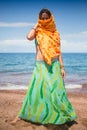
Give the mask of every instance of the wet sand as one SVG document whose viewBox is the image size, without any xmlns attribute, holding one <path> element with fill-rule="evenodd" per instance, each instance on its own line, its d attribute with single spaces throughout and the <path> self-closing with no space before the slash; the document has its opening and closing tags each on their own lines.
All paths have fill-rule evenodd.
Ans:
<svg viewBox="0 0 87 130">
<path fill-rule="evenodd" d="M 50 125 L 52 124 L 46 125 L 34 124 L 34 123 L 23 121 L 25 120 L 21 120 L 12 125 L 11 123 L 10 125 L 10 121 L 11 121 L 15 118 L 18 113 L 20 109 L 24 98 L 27 90 L 0 90 L 0 130 L 87 130 L 87 92 L 86 94 L 87 90 L 84 86 L 83 89 L 78 89 L 74 91 L 68 90 L 67 91 L 68 97 L 74 108 L 77 114 L 78 118 L 77 118 L 75 123 L 71 125 L 72 124 L 56 125 Z"/>
</svg>

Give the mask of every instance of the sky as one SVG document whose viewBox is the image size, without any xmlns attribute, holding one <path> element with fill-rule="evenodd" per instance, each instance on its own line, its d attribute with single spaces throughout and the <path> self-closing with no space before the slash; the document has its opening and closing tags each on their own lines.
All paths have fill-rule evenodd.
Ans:
<svg viewBox="0 0 87 130">
<path fill-rule="evenodd" d="M 34 40 L 32 41 L 27 40 L 26 36 L 33 26 L 37 23 L 38 19 L 38 15 L 41 9 L 44 8 L 48 8 L 53 14 L 55 19 L 56 25 L 57 30 L 60 32 L 61 42 L 61 48 L 62 52 L 66 53 L 69 52 L 76 52 L 76 53 L 80 52 L 84 53 L 87 52 L 87 0 L 0 0 L 0 53 L 15 52 L 35 52 L 35 45 Z"/>
</svg>

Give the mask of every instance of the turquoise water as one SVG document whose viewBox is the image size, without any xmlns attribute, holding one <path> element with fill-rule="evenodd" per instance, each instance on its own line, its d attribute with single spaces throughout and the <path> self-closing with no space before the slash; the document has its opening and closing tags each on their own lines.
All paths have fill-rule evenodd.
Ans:
<svg viewBox="0 0 87 130">
<path fill-rule="evenodd" d="M 0 84 L 7 84 L 9 83 L 14 84 L 27 85 L 29 82 L 34 68 L 35 62 L 35 53 L 0 53 Z M 82 84 L 87 83 L 87 53 L 63 53 L 63 59 L 65 67 L 66 73 L 66 78 L 64 79 L 67 84 L 69 83 L 72 84 Z"/>
</svg>

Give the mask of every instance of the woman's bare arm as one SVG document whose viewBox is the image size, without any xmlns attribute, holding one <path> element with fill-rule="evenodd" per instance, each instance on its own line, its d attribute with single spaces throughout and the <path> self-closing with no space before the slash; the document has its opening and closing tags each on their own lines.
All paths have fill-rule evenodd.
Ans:
<svg viewBox="0 0 87 130">
<path fill-rule="evenodd" d="M 62 57 L 62 53 L 60 53 L 59 57 L 59 61 L 61 66 L 64 66 L 64 63 Z"/>
<path fill-rule="evenodd" d="M 61 69 L 62 77 L 64 78 L 66 75 L 65 68 L 64 67 L 64 63 L 62 57 L 62 52 L 59 56 L 59 60 Z"/>
<path fill-rule="evenodd" d="M 36 35 L 37 23 L 30 31 L 27 35 L 27 39 L 29 40 L 33 40 L 35 37 Z"/>
</svg>

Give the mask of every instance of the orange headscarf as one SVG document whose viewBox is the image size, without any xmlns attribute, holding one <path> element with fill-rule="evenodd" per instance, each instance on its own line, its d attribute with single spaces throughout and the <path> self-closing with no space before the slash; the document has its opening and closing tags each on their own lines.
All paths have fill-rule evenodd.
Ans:
<svg viewBox="0 0 87 130">
<path fill-rule="evenodd" d="M 36 38 L 38 42 L 41 52 L 45 61 L 50 65 L 51 65 L 52 59 L 58 56 L 58 54 L 59 56 L 61 52 L 60 49 L 60 35 L 58 31 L 56 30 L 56 26 L 55 24 L 53 15 L 52 14 L 50 18 L 46 20 L 42 20 L 38 18 L 38 25 L 36 33 Z"/>
</svg>

